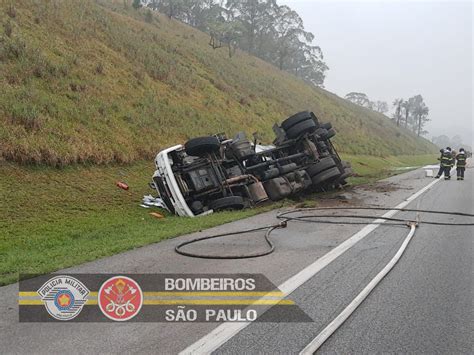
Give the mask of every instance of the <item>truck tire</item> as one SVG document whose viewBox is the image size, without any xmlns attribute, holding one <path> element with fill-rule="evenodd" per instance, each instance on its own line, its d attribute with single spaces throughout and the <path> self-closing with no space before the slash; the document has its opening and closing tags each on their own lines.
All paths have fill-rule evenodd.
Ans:
<svg viewBox="0 0 474 355">
<path fill-rule="evenodd" d="M 346 179 L 354 175 L 352 168 L 348 167 L 349 168 L 345 168 L 343 174 L 338 178 L 337 183 L 343 186 L 344 185 L 348 184 L 347 183 Z"/>
<path fill-rule="evenodd" d="M 325 139 L 329 139 L 335 136 L 336 135 L 336 131 L 332 128 L 328 130 L 326 136 L 324 137 Z"/>
<path fill-rule="evenodd" d="M 306 169 L 307 172 L 310 177 L 312 177 L 322 172 L 331 168 L 336 167 L 336 163 L 332 157 L 324 157 L 326 158 L 322 158 L 319 162 L 313 164 Z"/>
<path fill-rule="evenodd" d="M 330 130 L 332 128 L 332 124 L 329 122 L 323 124 L 322 125 L 321 123 L 320 128 L 325 128 L 323 129 Z"/>
<path fill-rule="evenodd" d="M 324 171 L 319 174 L 312 177 L 312 182 L 314 186 L 320 185 L 324 183 L 329 183 L 335 181 L 341 174 L 338 168 L 336 167 L 335 167 L 328 170 Z"/>
<path fill-rule="evenodd" d="M 326 136 L 328 131 L 324 128 L 320 128 L 316 129 L 314 133 L 316 134 L 323 139 L 325 139 L 324 137 Z"/>
<path fill-rule="evenodd" d="M 299 123 L 312 118 L 311 114 L 307 111 L 303 111 L 291 116 L 282 122 L 281 126 L 285 131 L 290 129 L 292 127 Z"/>
<path fill-rule="evenodd" d="M 354 172 L 352 168 L 351 167 L 351 163 L 347 161 L 341 161 L 342 175 L 341 176 L 339 179 L 341 180 L 346 179 L 354 175 Z"/>
<path fill-rule="evenodd" d="M 352 171 L 352 168 L 346 168 L 345 167 L 344 172 L 342 176 L 342 179 L 348 179 L 346 178 L 350 177 L 354 175 L 353 169 Z"/>
<path fill-rule="evenodd" d="M 310 133 L 317 129 L 316 124 L 312 119 L 310 120 L 306 120 L 295 125 L 286 131 L 288 139 L 295 139 L 301 136 L 306 133 Z"/>
<path fill-rule="evenodd" d="M 220 146 L 220 142 L 216 137 L 210 136 L 205 136 L 203 137 L 199 137 L 188 140 L 185 144 L 185 149 L 186 153 L 190 156 L 196 156 L 198 157 L 210 153 L 219 151 Z"/>
<path fill-rule="evenodd" d="M 244 199 L 240 196 L 228 196 L 212 201 L 210 204 L 210 208 L 214 210 L 214 211 L 231 210 L 239 210 L 244 208 Z"/>
</svg>

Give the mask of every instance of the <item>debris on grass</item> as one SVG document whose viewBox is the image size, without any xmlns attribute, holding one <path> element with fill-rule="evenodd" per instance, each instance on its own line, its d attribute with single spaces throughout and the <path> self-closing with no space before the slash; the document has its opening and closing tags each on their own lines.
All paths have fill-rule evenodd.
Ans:
<svg viewBox="0 0 474 355">
<path fill-rule="evenodd" d="M 116 186 L 124 190 L 129 190 L 129 186 L 126 183 L 118 181 L 116 182 Z"/>
<path fill-rule="evenodd" d="M 168 211 L 169 211 L 166 205 L 163 200 L 159 197 L 154 197 L 151 195 L 144 195 L 142 200 L 142 204 L 139 206 L 146 208 L 155 207 L 162 208 Z"/>
<path fill-rule="evenodd" d="M 152 213 L 148 213 L 152 216 L 156 218 L 161 219 L 165 217 L 165 216 L 160 213 L 156 212 L 150 212 Z"/>
</svg>

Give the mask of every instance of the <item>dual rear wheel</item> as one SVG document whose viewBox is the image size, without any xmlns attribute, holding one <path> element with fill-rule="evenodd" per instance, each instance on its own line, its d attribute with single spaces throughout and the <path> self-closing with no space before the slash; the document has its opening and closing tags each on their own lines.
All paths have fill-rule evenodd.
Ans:
<svg viewBox="0 0 474 355">
<path fill-rule="evenodd" d="M 335 136 L 336 132 L 332 127 L 332 123 L 326 123 L 320 124 L 314 119 L 312 114 L 307 111 L 303 111 L 292 116 L 288 118 L 282 122 L 281 127 L 286 133 L 287 137 L 290 139 L 296 139 L 307 133 L 312 133 L 314 132 L 323 139 L 326 140 L 331 138 Z"/>
</svg>

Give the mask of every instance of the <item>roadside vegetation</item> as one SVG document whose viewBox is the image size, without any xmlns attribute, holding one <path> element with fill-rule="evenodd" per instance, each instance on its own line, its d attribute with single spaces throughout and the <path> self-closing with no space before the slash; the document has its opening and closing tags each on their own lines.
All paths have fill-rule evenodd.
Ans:
<svg viewBox="0 0 474 355">
<path fill-rule="evenodd" d="M 53 166 L 65 166 L 76 163 L 87 164 L 131 163 L 137 160 L 152 158 L 159 149 L 185 140 L 193 136 L 219 132 L 231 134 L 243 129 L 249 134 L 257 130 L 268 144 L 273 138 L 272 125 L 299 111 L 312 109 L 324 122 L 331 121 L 339 133 L 335 138 L 340 152 L 381 156 L 405 154 L 428 154 L 436 149 L 431 143 L 396 125 L 383 115 L 351 103 L 322 89 L 311 87 L 292 75 L 239 50 L 231 59 L 224 51 L 213 50 L 208 44 L 208 35 L 166 16 L 135 9 L 126 1 L 61 1 L 5 0 L 0 3 L 0 84 L 2 91 L 0 98 L 0 154 L 6 160 L 26 164 L 45 164 Z"/>
<path fill-rule="evenodd" d="M 192 219 L 164 214 L 166 218 L 158 219 L 150 215 L 155 209 L 145 209 L 139 206 L 142 196 L 153 192 L 147 185 L 153 170 L 152 162 L 144 161 L 127 166 L 103 166 L 69 167 L 62 169 L 47 167 L 24 167 L 11 163 L 0 163 L 0 216 L 0 231 L 0 285 L 16 282 L 20 273 L 45 273 L 76 265 L 159 241 L 222 224 L 280 207 L 288 207 L 296 202 L 289 200 L 243 211 L 225 212 Z M 435 155 L 379 158 L 371 156 L 342 156 L 351 161 L 359 177 L 351 178 L 350 184 L 370 183 L 397 173 L 396 167 L 413 167 L 435 162 Z M 125 181 L 131 188 L 127 191 L 120 189 L 114 184 L 118 181 Z M 307 204 L 317 204 L 318 194 L 307 196 Z"/>
</svg>

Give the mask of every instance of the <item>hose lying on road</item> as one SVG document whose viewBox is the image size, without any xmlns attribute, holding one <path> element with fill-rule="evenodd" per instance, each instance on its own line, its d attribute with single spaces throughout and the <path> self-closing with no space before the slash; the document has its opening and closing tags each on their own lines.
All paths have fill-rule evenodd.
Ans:
<svg viewBox="0 0 474 355">
<path fill-rule="evenodd" d="M 240 259 L 260 257 L 270 254 L 275 250 L 275 246 L 270 237 L 273 230 L 287 227 L 287 222 L 290 221 L 331 224 L 361 224 L 365 225 L 370 224 L 381 224 L 387 221 L 386 225 L 390 226 L 399 225 L 409 226 L 413 224 L 422 224 L 452 226 L 474 226 L 474 222 L 468 223 L 459 223 L 443 222 L 427 220 L 414 220 L 398 218 L 368 215 L 345 214 L 331 215 L 322 213 L 306 214 L 308 212 L 316 211 L 345 210 L 362 210 L 385 211 L 390 210 L 404 212 L 411 212 L 442 215 L 458 216 L 474 218 L 474 214 L 458 212 L 397 208 L 371 207 L 323 207 L 319 208 L 305 208 L 292 210 L 280 213 L 275 217 L 281 221 L 277 224 L 232 232 L 200 237 L 181 243 L 174 248 L 178 254 L 190 257 L 209 259 Z M 245 254 L 231 255 L 201 254 L 183 250 L 183 247 L 203 241 L 255 232 L 265 230 L 264 239 L 268 247 L 264 251 Z M 369 223 L 362 221 L 346 220 L 349 219 L 373 219 L 375 218 L 380 221 L 373 221 Z M 297 213 L 305 213 L 304 215 L 291 216 Z M 338 221 L 332 219 L 347 219 L 344 221 Z"/>
<path fill-rule="evenodd" d="M 406 237 L 398 251 L 390 261 L 367 285 L 344 309 L 341 313 L 322 330 L 300 353 L 300 355 L 309 355 L 315 353 L 334 332 L 348 319 L 357 308 L 368 296 L 371 292 L 380 282 L 393 268 L 400 259 L 416 231 L 417 223 L 409 223 L 410 231 Z"/>
</svg>

